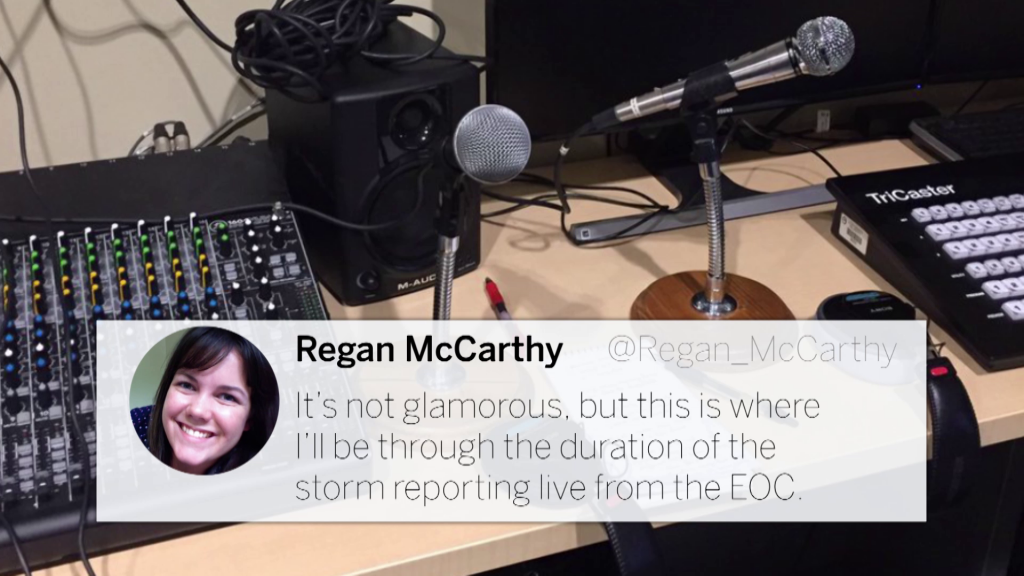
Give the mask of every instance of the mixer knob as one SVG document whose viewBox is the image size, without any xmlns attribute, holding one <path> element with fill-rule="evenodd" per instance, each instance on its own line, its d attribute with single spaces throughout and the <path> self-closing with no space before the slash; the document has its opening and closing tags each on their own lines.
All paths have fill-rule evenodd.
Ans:
<svg viewBox="0 0 1024 576">
<path fill-rule="evenodd" d="M 192 307 L 190 303 L 186 300 L 180 300 L 176 307 L 179 319 L 183 319 L 190 318 L 192 314 Z"/>
<path fill-rule="evenodd" d="M 20 375 L 15 364 L 6 364 L 1 372 L 4 386 L 8 389 L 14 390 L 20 387 L 22 383 Z"/>
<path fill-rule="evenodd" d="M 230 302 L 235 306 L 239 306 L 243 305 L 245 299 L 245 295 L 239 282 L 233 282 L 231 287 Z"/>
<path fill-rule="evenodd" d="M 20 348 L 14 345 L 5 345 L 3 349 L 1 361 L 5 363 L 16 360 L 20 355 Z"/>
<path fill-rule="evenodd" d="M 99 320 L 100 319 L 104 319 L 106 315 L 105 311 L 102 305 L 97 304 L 92 308 L 92 313 L 93 319 Z"/>
<path fill-rule="evenodd" d="M 23 407 L 23 404 L 19 396 L 12 389 L 8 389 L 6 396 L 3 402 L 3 408 L 10 416 L 15 416 L 21 412 Z"/>
<path fill-rule="evenodd" d="M 152 319 L 164 319 L 164 313 L 161 301 L 159 296 L 154 294 L 149 300 L 149 317 Z"/>
<path fill-rule="evenodd" d="M 74 384 L 72 391 L 72 398 L 75 404 L 79 404 L 88 397 L 88 386 L 81 384 Z"/>
<path fill-rule="evenodd" d="M 16 345 L 19 339 L 18 334 L 14 326 L 14 321 L 9 319 L 5 325 L 3 340 L 4 345 Z"/>
<path fill-rule="evenodd" d="M 6 316 L 11 317 L 17 317 L 17 300 L 13 281 L 4 285 L 4 301 L 6 304 Z"/>
<path fill-rule="evenodd" d="M 253 276 L 257 278 L 264 277 L 266 272 L 266 268 L 262 256 L 257 256 L 251 260 L 251 264 L 253 271 Z"/>
<path fill-rule="evenodd" d="M 69 316 L 66 322 L 66 329 L 72 338 L 76 337 L 79 331 L 79 322 L 77 318 L 73 316 L 73 312 L 69 310 Z"/>
<path fill-rule="evenodd" d="M 215 291 L 212 287 L 208 287 L 205 292 L 205 305 L 208 311 L 212 312 L 216 312 L 220 306 L 220 302 Z"/>
<path fill-rule="evenodd" d="M 17 362 L 13 360 L 7 360 L 5 359 L 2 370 L 3 374 L 5 378 L 15 377 L 19 377 L 19 366 Z"/>
<path fill-rule="evenodd" d="M 261 278 L 260 283 L 258 295 L 261 300 L 265 301 L 269 301 L 272 296 L 271 287 L 268 279 L 265 276 Z"/>
<path fill-rule="evenodd" d="M 49 328 L 42 315 L 36 315 L 33 322 L 32 336 L 35 343 L 46 339 L 49 334 Z"/>
<path fill-rule="evenodd" d="M 233 251 L 233 247 L 227 225 L 225 222 L 220 222 L 217 227 L 216 234 L 215 233 L 218 253 L 225 258 L 231 258 Z"/>
<path fill-rule="evenodd" d="M 33 296 L 34 307 L 36 312 L 39 314 L 45 314 L 48 308 L 47 304 L 45 290 L 44 292 L 40 287 Z"/>
<path fill-rule="evenodd" d="M 51 381 L 52 377 L 52 371 L 49 367 L 41 369 L 37 369 L 35 374 L 35 378 L 37 382 L 46 383 Z"/>
<path fill-rule="evenodd" d="M 95 305 L 103 305 L 103 293 L 101 284 L 97 281 L 92 284 L 91 290 L 93 301 Z"/>
<path fill-rule="evenodd" d="M 282 249 L 285 245 L 284 233 L 281 225 L 277 224 L 272 227 L 269 233 L 271 240 L 271 246 L 276 249 Z"/>
<path fill-rule="evenodd" d="M 134 320 L 134 313 L 132 304 L 130 300 L 123 300 L 120 307 L 120 317 L 125 320 Z"/>
<path fill-rule="evenodd" d="M 33 345 L 32 349 L 33 359 L 37 360 L 41 358 L 48 358 L 50 347 L 48 341 L 42 340 Z"/>
<path fill-rule="evenodd" d="M 41 261 L 38 256 L 38 251 L 33 251 L 33 255 L 31 267 L 33 280 L 39 282 L 40 286 L 45 284 L 45 276 L 43 267 Z"/>
<path fill-rule="evenodd" d="M 35 396 L 35 399 L 38 407 L 42 410 L 48 410 L 54 403 L 53 394 L 49 387 L 42 383 L 37 389 Z"/>
<path fill-rule="evenodd" d="M 279 313 L 277 308 L 273 302 L 268 303 L 265 309 L 265 318 L 271 320 L 275 320 L 279 319 Z"/>
</svg>

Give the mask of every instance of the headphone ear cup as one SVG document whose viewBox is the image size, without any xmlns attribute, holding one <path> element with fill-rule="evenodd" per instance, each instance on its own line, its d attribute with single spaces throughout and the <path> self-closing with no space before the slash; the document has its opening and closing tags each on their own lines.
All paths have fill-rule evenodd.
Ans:
<svg viewBox="0 0 1024 576">
<path fill-rule="evenodd" d="M 975 468 L 980 454 L 980 432 L 973 406 L 965 388 L 949 361 L 944 358 L 935 358 L 928 361 L 927 393 L 932 425 L 932 456 L 927 466 L 928 504 L 930 510 L 940 510 L 957 504 L 967 496 L 976 476 Z"/>
</svg>

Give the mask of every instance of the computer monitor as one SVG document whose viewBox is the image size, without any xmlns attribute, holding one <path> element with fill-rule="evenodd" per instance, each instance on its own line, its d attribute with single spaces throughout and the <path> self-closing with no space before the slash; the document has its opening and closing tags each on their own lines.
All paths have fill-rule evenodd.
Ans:
<svg viewBox="0 0 1024 576">
<path fill-rule="evenodd" d="M 1024 3 L 1019 0 L 936 0 L 936 14 L 933 32 L 933 45 L 927 67 L 927 82 L 951 82 L 1024 76 Z"/>
<path fill-rule="evenodd" d="M 575 130 L 596 113 L 654 87 L 668 84 L 704 67 L 768 45 L 794 34 L 802 23 L 817 16 L 830 15 L 846 20 L 855 34 L 857 47 L 853 60 L 843 71 L 831 78 L 800 78 L 746 92 L 727 104 L 739 112 L 915 87 L 921 81 L 924 70 L 930 12 L 933 0 L 788 0 L 780 3 L 761 0 L 613 0 L 488 0 L 487 10 L 488 100 L 517 110 L 537 139 L 557 139 Z"/>
</svg>

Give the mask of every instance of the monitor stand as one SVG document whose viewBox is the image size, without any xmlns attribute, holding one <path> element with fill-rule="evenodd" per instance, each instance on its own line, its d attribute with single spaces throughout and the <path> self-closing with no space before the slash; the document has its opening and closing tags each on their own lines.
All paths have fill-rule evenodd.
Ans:
<svg viewBox="0 0 1024 576">
<path fill-rule="evenodd" d="M 608 219 L 572 224 L 569 232 L 578 244 L 594 243 L 702 225 L 706 224 L 703 188 L 697 165 L 688 161 L 688 152 L 680 146 L 671 146 L 676 149 L 668 156 L 663 153 L 657 154 L 647 151 L 636 154 L 641 164 L 671 192 L 677 201 L 675 207 L 638 225 L 650 212 Z M 729 220 L 835 202 L 823 183 L 785 191 L 765 193 L 746 188 L 722 175 L 724 220 Z"/>
</svg>

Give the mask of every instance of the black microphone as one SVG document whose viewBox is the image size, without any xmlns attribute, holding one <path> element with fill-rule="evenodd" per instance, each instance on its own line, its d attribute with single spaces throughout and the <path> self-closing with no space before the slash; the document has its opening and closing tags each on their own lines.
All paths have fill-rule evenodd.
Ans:
<svg viewBox="0 0 1024 576">
<path fill-rule="evenodd" d="M 793 38 L 786 39 L 759 50 L 694 73 L 690 77 L 626 101 L 593 117 L 591 124 L 592 130 L 603 130 L 615 125 L 686 105 L 721 102 L 736 95 L 740 91 L 781 81 L 804 75 L 817 76 L 828 76 L 836 73 L 848 64 L 854 53 L 855 41 L 849 26 L 840 19 L 826 16 L 813 19 L 802 25 Z"/>
</svg>

